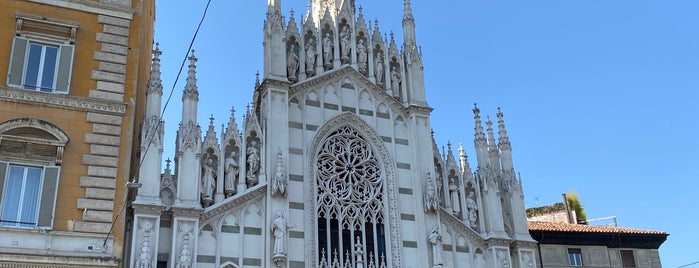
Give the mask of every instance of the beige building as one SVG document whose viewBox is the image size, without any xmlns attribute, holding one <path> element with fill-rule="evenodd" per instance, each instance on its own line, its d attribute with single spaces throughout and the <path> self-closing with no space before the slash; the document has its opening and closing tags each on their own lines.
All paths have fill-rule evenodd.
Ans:
<svg viewBox="0 0 699 268">
<path fill-rule="evenodd" d="M 134 152 L 132 138 L 142 117 L 142 100 L 148 77 L 154 18 L 154 0 L 2 0 L 0 4 L 0 77 L 4 78 L 0 84 L 0 267 L 117 267 L 121 263 L 124 241 L 124 218 L 119 216 L 124 207 L 124 194 L 127 180 L 132 176 Z"/>
<path fill-rule="evenodd" d="M 667 233 L 660 231 L 645 230 L 604 226 L 596 226 L 555 222 L 529 221 L 529 231 L 532 237 L 538 242 L 537 255 L 539 267 L 557 268 L 562 267 L 635 267 L 658 268 L 662 267 L 658 250 L 667 237 Z"/>
</svg>

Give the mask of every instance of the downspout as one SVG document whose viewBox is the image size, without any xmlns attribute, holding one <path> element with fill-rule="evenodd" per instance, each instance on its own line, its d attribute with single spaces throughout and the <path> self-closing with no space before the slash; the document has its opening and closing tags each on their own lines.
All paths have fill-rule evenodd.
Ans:
<svg viewBox="0 0 699 268">
<path fill-rule="evenodd" d="M 542 244 L 544 237 L 544 233 L 542 229 L 541 234 L 540 242 L 539 240 L 537 243 L 538 254 L 539 262 L 542 265 L 539 267 L 544 268 L 543 260 L 541 250 L 541 242 Z"/>
</svg>

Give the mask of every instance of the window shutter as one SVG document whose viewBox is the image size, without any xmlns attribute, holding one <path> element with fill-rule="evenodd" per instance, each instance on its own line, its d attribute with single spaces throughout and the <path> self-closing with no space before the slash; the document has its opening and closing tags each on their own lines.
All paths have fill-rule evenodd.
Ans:
<svg viewBox="0 0 699 268">
<path fill-rule="evenodd" d="M 13 43 L 13 48 L 9 66 L 8 74 L 7 79 L 7 86 L 22 87 L 22 83 L 24 71 L 24 64 L 26 53 L 27 48 L 28 40 L 20 37 L 15 37 Z"/>
<path fill-rule="evenodd" d="M 70 80 L 72 71 L 72 67 L 74 50 L 74 45 L 61 45 L 60 47 L 58 68 L 56 84 L 55 93 L 67 94 L 69 90 L 70 86 Z"/>
<path fill-rule="evenodd" d="M 4 187 L 6 175 L 8 164 L 7 162 L 0 162 L 0 204 L 2 204 L 2 197 L 4 193 Z M 2 207 L 0 207 L 0 214 L 2 214 L 2 210 L 1 212 Z"/>
<path fill-rule="evenodd" d="M 37 223 L 37 228 L 44 229 L 52 229 L 58 186 L 60 167 L 55 167 L 44 167 L 44 173 L 43 184 L 40 203 L 39 206 L 39 213 Z"/>
</svg>

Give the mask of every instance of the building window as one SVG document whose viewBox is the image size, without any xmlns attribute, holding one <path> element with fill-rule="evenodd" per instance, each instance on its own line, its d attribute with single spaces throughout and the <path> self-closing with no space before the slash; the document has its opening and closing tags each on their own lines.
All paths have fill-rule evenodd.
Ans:
<svg viewBox="0 0 699 268">
<path fill-rule="evenodd" d="M 7 85 L 28 90 L 52 93 L 67 94 L 69 90 L 74 50 L 74 43 L 77 24 L 47 19 L 39 18 L 29 15 L 17 14 L 17 31 L 13 43 L 7 79 Z"/>
<path fill-rule="evenodd" d="M 0 124 L 0 227 L 48 229 L 52 229 L 60 169 L 64 147 L 69 140 L 67 135 L 61 130 L 48 122 L 31 118 L 21 118 L 8 121 Z"/>
<path fill-rule="evenodd" d="M 631 250 L 620 250 L 621 258 L 623 267 L 636 267 L 633 251 Z"/>
<path fill-rule="evenodd" d="M 569 248 L 568 250 L 568 254 L 569 262 L 570 266 L 581 266 L 583 265 L 582 258 L 582 254 L 581 249 L 577 248 Z"/>
<path fill-rule="evenodd" d="M 359 248 L 368 264 L 373 262 L 376 267 L 385 264 L 386 250 L 385 236 L 383 191 L 384 179 L 378 160 L 366 140 L 355 130 L 349 126 L 345 126 L 330 134 L 321 147 L 317 157 L 317 175 L 316 179 L 317 197 L 318 262 L 320 267 L 353 267 L 357 265 L 354 257 Z"/>
</svg>

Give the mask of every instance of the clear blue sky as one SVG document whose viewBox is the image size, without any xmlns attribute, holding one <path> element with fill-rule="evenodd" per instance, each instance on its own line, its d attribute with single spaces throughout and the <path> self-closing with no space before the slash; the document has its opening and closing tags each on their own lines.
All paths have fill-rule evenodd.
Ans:
<svg viewBox="0 0 699 268">
<path fill-rule="evenodd" d="M 696 197 L 689 196 L 699 189 L 699 11 L 699 1 L 688 0 L 494 1 L 413 0 L 413 9 L 417 25 L 417 40 L 423 51 L 428 102 L 433 107 L 432 122 L 438 144 L 445 146 L 448 141 L 465 144 L 471 165 L 475 166 L 472 105 L 477 101 L 483 114 L 494 116 L 498 106 L 502 107 L 513 148 L 515 169 L 522 174 L 527 208 L 559 202 L 564 191 L 578 191 L 589 218 L 617 215 L 620 226 L 667 231 L 670 235 L 661 248 L 663 267 L 676 267 L 699 260 Z M 262 30 L 267 1 L 214 0 L 194 46 L 198 57 L 199 121 L 205 131 L 212 113 L 216 119 L 217 133 L 228 120 L 231 106 L 236 106 L 239 125 L 247 103 L 251 101 L 255 72 L 262 69 Z M 156 38 L 163 52 L 162 67 L 165 92 L 169 92 L 182 59 L 205 6 L 206 0 L 161 1 L 157 3 Z M 401 40 L 402 0 L 357 0 L 367 19 L 378 18 L 382 33 L 396 32 L 397 39 Z M 181 97 L 186 71 L 186 66 L 166 111 L 166 157 L 173 157 L 175 132 L 179 122 Z M 288 18 L 290 8 L 296 10 L 297 20 L 305 13 L 306 0 L 282 0 L 284 14 Z"/>
</svg>

